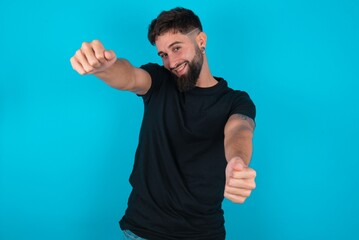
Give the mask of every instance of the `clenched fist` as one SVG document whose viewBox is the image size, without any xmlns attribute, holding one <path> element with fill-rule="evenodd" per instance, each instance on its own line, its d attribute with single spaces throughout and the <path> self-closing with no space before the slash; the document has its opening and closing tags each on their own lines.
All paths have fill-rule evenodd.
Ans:
<svg viewBox="0 0 359 240">
<path fill-rule="evenodd" d="M 243 160 L 239 157 L 235 157 L 230 160 L 227 165 L 226 170 L 226 182 L 224 196 L 233 202 L 238 203 L 243 203 L 250 195 L 252 191 L 256 186 L 255 182 L 256 172 L 252 168 L 246 167 Z"/>
<path fill-rule="evenodd" d="M 111 66 L 115 63 L 117 58 L 115 53 L 111 50 L 106 50 L 100 41 L 96 40 L 90 42 L 84 42 L 79 50 L 77 50 L 74 56 L 70 60 L 72 66 L 74 70 L 76 70 L 79 74 L 83 75 L 88 74 L 95 74 L 103 71 Z"/>
</svg>

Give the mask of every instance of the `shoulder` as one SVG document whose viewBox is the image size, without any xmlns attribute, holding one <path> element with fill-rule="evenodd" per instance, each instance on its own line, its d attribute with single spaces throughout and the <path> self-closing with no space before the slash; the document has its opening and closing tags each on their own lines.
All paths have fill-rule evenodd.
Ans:
<svg viewBox="0 0 359 240">
<path fill-rule="evenodd" d="M 160 65 L 156 63 L 148 63 L 141 66 L 139 67 L 142 69 L 146 71 L 150 74 L 151 78 L 157 78 L 161 76 L 166 76 L 170 75 L 170 73 L 167 69 Z"/>
<path fill-rule="evenodd" d="M 253 120 L 255 120 L 256 114 L 256 107 L 252 99 L 249 94 L 245 91 L 241 90 L 235 90 L 229 87 L 227 82 L 224 80 L 221 81 L 225 81 L 226 85 L 227 96 L 231 104 L 231 109 L 230 116 L 234 114 L 237 114 L 241 116 L 246 116 L 252 119 Z"/>
<path fill-rule="evenodd" d="M 151 81 L 151 85 L 149 89 L 145 95 L 139 95 L 144 97 L 145 102 L 148 102 L 153 94 L 157 95 L 160 93 L 159 92 L 168 90 L 169 87 L 173 81 L 171 81 L 172 75 L 166 68 L 156 63 L 148 63 L 141 66 L 139 68 L 147 72 L 150 76 Z"/>
</svg>

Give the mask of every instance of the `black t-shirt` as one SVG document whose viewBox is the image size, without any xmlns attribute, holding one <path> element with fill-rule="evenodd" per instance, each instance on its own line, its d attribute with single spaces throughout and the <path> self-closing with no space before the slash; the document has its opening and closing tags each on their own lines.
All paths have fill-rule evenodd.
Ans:
<svg viewBox="0 0 359 240">
<path fill-rule="evenodd" d="M 127 229 L 144 238 L 152 240 L 183 239 L 223 240 L 225 236 L 224 220 L 222 206 L 225 182 L 225 168 L 227 163 L 224 151 L 224 127 L 229 117 L 233 114 L 239 113 L 255 119 L 255 107 L 247 93 L 240 91 L 235 91 L 228 87 L 225 79 L 215 78 L 218 82 L 214 87 L 202 88 L 197 87 L 185 93 L 179 92 L 172 74 L 162 66 L 155 64 L 148 64 L 141 67 L 149 73 L 152 79 L 152 84 L 148 92 L 142 96 L 144 103 L 144 115 L 133 170 L 129 180 L 133 188 L 129 198 L 126 212 L 120 223 L 121 229 Z"/>
</svg>

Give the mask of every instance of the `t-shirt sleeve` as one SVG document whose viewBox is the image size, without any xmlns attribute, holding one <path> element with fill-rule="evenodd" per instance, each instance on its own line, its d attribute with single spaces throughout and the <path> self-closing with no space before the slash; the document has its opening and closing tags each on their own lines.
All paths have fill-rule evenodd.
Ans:
<svg viewBox="0 0 359 240">
<path fill-rule="evenodd" d="M 255 121 L 256 113 L 256 109 L 255 105 L 248 94 L 246 92 L 242 91 L 234 91 L 235 96 L 230 114 L 230 115 L 237 114 L 241 114 L 246 116 L 249 117 Z"/>
<path fill-rule="evenodd" d="M 146 71 L 150 74 L 151 80 L 151 86 L 147 93 L 143 95 L 137 95 L 141 97 L 142 97 L 145 103 L 146 103 L 151 100 L 151 96 L 157 92 L 161 85 L 164 79 L 164 76 L 166 73 L 164 68 L 157 64 L 151 63 L 150 63 L 140 66 L 140 68 Z"/>
</svg>

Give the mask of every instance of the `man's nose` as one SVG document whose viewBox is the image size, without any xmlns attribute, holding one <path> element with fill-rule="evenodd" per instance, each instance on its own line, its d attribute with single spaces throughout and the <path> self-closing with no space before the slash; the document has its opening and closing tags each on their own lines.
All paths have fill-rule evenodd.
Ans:
<svg viewBox="0 0 359 240">
<path fill-rule="evenodd" d="M 168 55 L 168 59 L 167 59 L 168 61 L 168 65 L 171 70 L 177 67 L 178 65 L 178 58 L 173 55 Z"/>
</svg>

